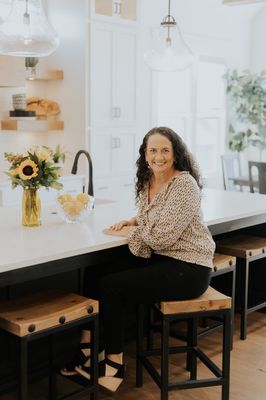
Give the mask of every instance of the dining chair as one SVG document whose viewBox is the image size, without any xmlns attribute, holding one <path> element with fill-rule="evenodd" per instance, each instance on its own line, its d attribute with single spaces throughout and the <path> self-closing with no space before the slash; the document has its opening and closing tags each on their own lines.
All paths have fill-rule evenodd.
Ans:
<svg viewBox="0 0 266 400">
<path fill-rule="evenodd" d="M 243 189 L 242 184 L 236 184 L 235 180 L 233 179 L 241 177 L 241 167 L 240 158 L 238 153 L 229 153 L 221 155 L 222 168 L 223 178 L 224 189 L 226 190 L 235 191 L 242 191 Z"/>
<path fill-rule="evenodd" d="M 258 188 L 258 192 L 262 194 L 266 194 L 266 162 L 248 161 L 249 176 L 250 186 L 250 192 L 254 194 L 254 188 L 257 186 Z M 258 185 L 255 184 L 258 182 Z"/>
</svg>

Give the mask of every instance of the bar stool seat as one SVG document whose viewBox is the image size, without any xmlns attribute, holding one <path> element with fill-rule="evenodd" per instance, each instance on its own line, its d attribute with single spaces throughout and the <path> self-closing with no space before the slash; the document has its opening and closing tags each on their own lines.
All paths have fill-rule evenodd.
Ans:
<svg viewBox="0 0 266 400">
<path fill-rule="evenodd" d="M 144 306 L 140 305 L 138 311 L 137 352 L 136 381 L 136 386 L 142 386 L 143 383 L 142 374 L 143 365 L 161 390 L 161 400 L 168 400 L 168 390 L 196 388 L 194 387 L 222 386 L 222 400 L 229 400 L 230 349 L 231 327 L 231 298 L 217 291 L 210 286 L 203 295 L 195 299 L 179 301 L 168 301 L 153 305 L 153 309 L 157 311 L 161 324 L 161 348 L 157 349 L 154 348 L 145 350 L 143 345 L 144 327 Z M 222 318 L 223 322 L 222 361 L 222 369 L 213 362 L 199 347 L 197 341 L 197 333 L 198 319 L 204 317 L 210 317 L 213 315 L 218 315 Z M 185 353 L 188 357 L 189 379 L 169 383 L 168 372 L 169 365 L 168 356 L 173 353 Z M 178 320 L 188 319 L 188 332 L 187 345 L 174 347 L 169 347 L 170 322 Z M 200 379 L 197 378 L 197 358 L 201 360 L 205 365 L 216 377 Z M 159 373 L 150 360 L 149 357 L 155 355 L 160 356 L 161 362 L 161 372 Z"/>
<path fill-rule="evenodd" d="M 20 365 L 19 372 L 20 376 L 19 393 L 18 399 L 23 400 L 28 400 L 28 343 L 39 338 L 44 337 L 49 335 L 50 342 L 50 363 L 49 367 L 50 371 L 49 378 L 50 387 L 49 400 L 56 400 L 56 371 L 54 367 L 55 361 L 55 355 L 54 338 L 56 334 L 70 328 L 81 325 L 90 323 L 92 335 L 92 352 L 91 356 L 92 374 L 91 382 L 75 392 L 63 397 L 65 399 L 78 398 L 78 394 L 83 395 L 90 392 L 91 398 L 96 399 L 97 387 L 97 371 L 98 363 L 95 355 L 98 354 L 98 302 L 79 295 L 58 290 L 50 290 L 20 298 L 0 302 L 0 328 L 19 342 L 20 352 Z"/>
<path fill-rule="evenodd" d="M 236 257 L 232 256 L 233 255 L 221 254 L 217 252 L 214 254 L 213 263 L 213 271 L 212 276 L 218 276 L 218 275 L 227 271 L 236 264 Z"/>
<path fill-rule="evenodd" d="M 247 317 L 250 313 L 266 307 L 266 289 L 264 296 L 257 299 L 256 304 L 248 304 L 248 302 L 250 291 L 249 279 L 252 272 L 250 263 L 260 259 L 266 258 L 266 238 L 248 235 L 237 235 L 235 236 L 217 241 L 216 245 L 217 251 L 221 252 L 225 254 L 237 257 L 237 279 L 236 288 L 237 308 L 239 309 L 241 321 L 240 322 L 240 337 L 243 341 L 247 336 Z"/>
<path fill-rule="evenodd" d="M 231 350 L 233 347 L 234 319 L 235 288 L 236 282 L 236 257 L 224 254 L 216 253 L 215 252 L 213 260 L 213 269 L 211 277 L 211 281 L 210 285 L 216 289 L 231 297 L 231 301 L 232 305 L 231 310 L 231 322 L 232 326 L 231 333 Z M 199 324 L 198 334 L 198 338 L 199 338 L 223 328 L 223 324 L 218 316 L 212 316 L 211 318 L 205 319 Z M 185 341 L 187 340 L 187 335 L 183 334 L 179 331 L 178 327 L 172 326 L 171 329 L 171 336 L 178 338 Z M 219 276 L 225 275 L 230 274 L 230 281 L 229 286 L 223 287 L 219 284 L 220 282 Z M 151 349 L 153 340 L 152 337 L 152 330 L 149 326 L 148 335 L 148 345 Z M 152 327 L 153 321 L 152 323 L 153 316 L 150 317 L 151 321 L 150 324 Z M 216 321 L 209 324 L 207 320 Z"/>
</svg>

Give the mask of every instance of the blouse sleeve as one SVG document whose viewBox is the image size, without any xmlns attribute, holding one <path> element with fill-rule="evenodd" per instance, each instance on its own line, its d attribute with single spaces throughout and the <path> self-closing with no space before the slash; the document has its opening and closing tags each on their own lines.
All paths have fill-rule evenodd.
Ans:
<svg viewBox="0 0 266 400">
<path fill-rule="evenodd" d="M 134 240 L 138 245 L 141 250 L 147 249 L 160 250 L 166 249 L 172 246 L 179 238 L 184 231 L 189 226 L 195 215 L 199 213 L 200 205 L 200 191 L 196 182 L 191 176 L 187 175 L 180 179 L 176 179 L 167 197 L 164 205 L 158 211 L 154 219 L 136 227 L 135 232 L 131 232 L 130 241 Z"/>
</svg>

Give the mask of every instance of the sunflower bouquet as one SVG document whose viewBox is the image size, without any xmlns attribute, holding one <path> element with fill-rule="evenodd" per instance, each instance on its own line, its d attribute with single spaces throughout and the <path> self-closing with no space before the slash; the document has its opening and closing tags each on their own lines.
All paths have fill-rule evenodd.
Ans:
<svg viewBox="0 0 266 400">
<path fill-rule="evenodd" d="M 58 180 L 60 176 L 59 172 L 60 168 L 56 166 L 53 160 L 54 153 L 49 147 L 43 146 L 35 146 L 25 153 L 27 154 L 4 153 L 4 155 L 6 160 L 11 163 L 9 170 L 5 172 L 11 181 L 13 189 L 19 185 L 26 189 L 38 189 L 42 186 L 48 189 L 50 187 L 58 190 L 62 189 L 63 185 Z"/>
</svg>

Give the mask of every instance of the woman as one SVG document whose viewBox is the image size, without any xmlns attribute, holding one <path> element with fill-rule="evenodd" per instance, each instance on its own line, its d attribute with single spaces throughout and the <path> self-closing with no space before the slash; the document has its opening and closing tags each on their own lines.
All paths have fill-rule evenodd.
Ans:
<svg viewBox="0 0 266 400">
<path fill-rule="evenodd" d="M 144 261 L 139 268 L 129 268 L 125 265 L 123 271 L 107 275 L 101 281 L 99 302 L 100 306 L 100 317 L 102 322 L 104 335 L 104 345 L 106 357 L 99 365 L 99 384 L 114 392 L 123 380 L 125 367 L 123 363 L 123 338 L 125 315 L 128 306 L 136 305 L 140 303 L 149 304 L 163 300 L 167 301 L 194 298 L 203 294 L 209 285 L 212 267 L 212 262 L 215 245 L 209 232 L 202 220 L 201 209 L 200 178 L 193 159 L 182 140 L 174 131 L 165 127 L 159 127 L 149 131 L 144 138 L 139 151 L 140 155 L 137 164 L 136 198 L 139 206 L 138 215 L 128 220 L 124 220 L 114 224 L 110 229 L 128 237 L 128 246 L 138 265 L 140 258 Z M 75 369 L 77 373 L 89 378 L 88 358 L 85 363 Z M 84 331 L 82 339 L 83 345 L 90 341 L 90 331 Z M 89 349 L 85 355 L 89 356 Z"/>
</svg>

